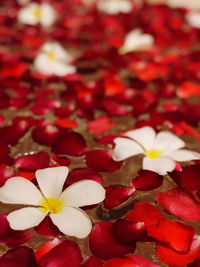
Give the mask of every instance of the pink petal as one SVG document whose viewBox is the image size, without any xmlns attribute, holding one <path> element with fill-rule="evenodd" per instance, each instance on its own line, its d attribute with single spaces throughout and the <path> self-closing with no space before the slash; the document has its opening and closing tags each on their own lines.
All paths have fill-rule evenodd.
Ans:
<svg viewBox="0 0 200 267">
<path fill-rule="evenodd" d="M 96 171 L 102 171 L 113 172 L 117 170 L 121 167 L 122 163 L 123 162 L 114 162 L 112 158 L 108 151 L 99 149 L 97 150 L 93 150 L 86 152 L 86 162 L 87 166 Z"/>
<path fill-rule="evenodd" d="M 33 250 L 28 247 L 22 246 L 15 248 L 8 251 L 0 258 L 0 266 L 3 267 L 24 267 L 31 266 L 29 267 L 37 266 L 38 264 L 34 255 L 34 254 Z"/>
<path fill-rule="evenodd" d="M 175 215 L 178 219 L 189 221 L 199 221 L 200 219 L 200 203 L 195 199 L 193 195 L 189 192 L 184 191 L 179 188 L 175 188 L 175 189 L 170 190 L 166 193 L 159 192 L 157 196 L 157 200 L 159 205 L 166 211 L 171 214 Z"/>
<path fill-rule="evenodd" d="M 78 133 L 73 131 L 69 131 L 64 129 L 62 132 L 61 136 L 59 138 L 54 144 L 52 149 L 55 154 L 65 154 L 73 156 L 80 156 L 84 153 L 85 153 L 87 146 L 85 141 L 83 137 Z"/>
<path fill-rule="evenodd" d="M 142 222 L 130 222 L 123 219 L 120 219 L 113 224 L 112 233 L 113 235 L 119 243 L 124 244 L 129 244 L 146 237 L 146 227 L 144 223 Z"/>
<path fill-rule="evenodd" d="M 14 164 L 16 168 L 19 168 L 27 170 L 36 170 L 45 168 L 49 166 L 50 160 L 49 155 L 45 152 L 42 151 L 35 154 L 31 154 L 26 156 L 21 156 L 15 160 Z"/>
<path fill-rule="evenodd" d="M 134 195 L 135 189 L 133 188 L 129 188 L 118 185 L 110 185 L 106 187 L 105 188 L 106 192 L 106 196 L 105 199 L 103 203 L 104 203 L 105 208 L 110 209 L 114 208 L 115 207 L 124 202 Z"/>
<path fill-rule="evenodd" d="M 116 241 L 112 235 L 112 229 L 113 223 L 109 222 L 101 222 L 99 223 L 98 223 L 94 226 L 89 238 L 89 244 L 91 252 L 97 257 L 106 260 L 115 257 L 121 256 L 131 252 L 134 252 L 135 248 L 135 247 L 132 243 L 132 246 L 124 246 L 120 244 Z"/>
<path fill-rule="evenodd" d="M 52 265 L 52 266 L 61 267 L 65 266 L 70 267 L 80 267 L 80 266 L 82 259 L 81 253 L 80 249 L 77 244 L 71 241 L 65 240 L 67 241 L 64 241 L 53 248 L 46 254 L 40 258 L 39 263 L 41 267 L 46 267 Z"/>
<path fill-rule="evenodd" d="M 135 189 L 143 191 L 149 191 L 154 189 L 157 188 L 162 185 L 163 180 L 163 176 L 160 175 L 154 172 L 146 170 L 141 170 L 140 172 L 139 170 L 138 176 L 134 179 L 132 179 L 131 184 Z"/>
<path fill-rule="evenodd" d="M 60 134 L 60 130 L 56 126 L 52 125 L 45 125 L 43 126 L 39 126 L 33 129 L 32 133 L 32 137 L 34 140 L 35 141 L 43 145 L 51 146 L 55 143 L 58 138 Z"/>
</svg>

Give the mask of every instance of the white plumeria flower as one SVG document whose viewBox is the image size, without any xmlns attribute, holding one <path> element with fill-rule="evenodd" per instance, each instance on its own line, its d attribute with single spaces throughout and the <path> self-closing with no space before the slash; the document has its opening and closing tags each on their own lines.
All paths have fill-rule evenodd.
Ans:
<svg viewBox="0 0 200 267">
<path fill-rule="evenodd" d="M 96 204 L 102 202 L 105 197 L 105 189 L 98 183 L 91 180 L 83 180 L 73 184 L 62 192 L 62 189 L 69 171 L 67 167 L 58 167 L 48 168 L 36 171 L 36 178 L 41 191 L 32 183 L 27 179 L 20 177 L 15 177 L 8 179 L 5 185 L 0 190 L 0 201 L 4 203 L 13 204 L 18 204 L 31 205 L 31 207 L 25 207 L 10 213 L 7 218 L 11 228 L 15 230 L 25 230 L 39 225 L 46 216 L 49 215 L 53 223 L 58 227 L 60 231 L 67 235 L 82 238 L 86 237 L 90 232 L 92 228 L 92 224 L 90 219 L 84 211 L 78 207 Z"/>
<path fill-rule="evenodd" d="M 70 64 L 73 58 L 71 56 L 59 43 L 55 42 L 46 42 L 41 48 L 41 50 L 37 56 L 34 61 L 34 64 L 35 70 L 45 75 L 52 75 L 65 76 L 65 75 L 74 73 L 76 70 L 75 66 L 71 65 Z"/>
<path fill-rule="evenodd" d="M 199 12 L 192 11 L 190 12 L 186 15 L 186 19 L 189 25 L 195 28 L 196 28 L 200 29 L 200 12 Z"/>
<path fill-rule="evenodd" d="M 125 38 L 125 40 L 123 46 L 119 49 L 119 53 L 122 54 L 129 53 L 129 52 L 145 50 L 149 49 L 153 45 L 154 41 L 154 37 L 149 34 L 145 34 L 139 29 L 135 29 L 127 34 Z"/>
<path fill-rule="evenodd" d="M 200 9 L 200 1 L 198 0 L 190 0 L 192 1 L 186 0 L 167 0 L 167 4 L 171 7 L 176 8 L 180 8 L 195 9 L 193 10 L 197 9 Z"/>
<path fill-rule="evenodd" d="M 153 128 L 149 127 L 142 127 L 142 128 L 134 130 L 129 131 L 124 134 L 125 137 L 119 137 L 113 140 L 116 145 L 113 151 L 113 155 L 112 156 L 115 161 L 120 161 L 133 156 L 140 154 L 144 154 L 145 156 L 143 159 L 143 169 L 153 171 L 160 174 L 160 175 L 164 175 L 174 170 L 176 163 L 176 161 L 181 162 L 200 159 L 200 154 L 185 149 L 181 149 L 185 146 L 185 142 L 173 134 L 167 131 L 162 131 L 156 134 Z"/>
<path fill-rule="evenodd" d="M 133 6 L 132 5 L 131 1 L 127 0 L 100 0 L 97 2 L 97 6 L 98 10 L 104 12 L 108 14 L 115 15 L 119 13 L 129 13 L 132 9 Z"/>
<path fill-rule="evenodd" d="M 21 9 L 18 14 L 18 21 L 23 24 L 36 25 L 39 23 L 44 27 L 49 27 L 55 22 L 56 18 L 57 17 L 56 12 L 52 6 L 47 3 L 43 3 L 40 5 L 36 3 L 30 3 L 29 5 Z"/>
</svg>

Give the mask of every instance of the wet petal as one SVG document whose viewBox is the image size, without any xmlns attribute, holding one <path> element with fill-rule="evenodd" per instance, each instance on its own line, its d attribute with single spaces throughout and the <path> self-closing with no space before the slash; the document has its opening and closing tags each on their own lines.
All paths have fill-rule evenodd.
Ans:
<svg viewBox="0 0 200 267">
<path fill-rule="evenodd" d="M 112 156 L 115 161 L 120 161 L 139 154 L 144 154 L 144 149 L 143 151 L 142 147 L 132 140 L 131 140 L 127 138 L 119 137 L 115 139 L 114 138 L 115 147 L 113 151 L 113 155 Z"/>
<path fill-rule="evenodd" d="M 50 217 L 54 224 L 58 227 L 60 231 L 66 235 L 70 236 L 74 236 L 78 238 L 83 238 L 89 235 L 90 232 L 92 228 L 92 224 L 90 219 L 85 212 L 84 213 L 81 209 L 70 207 L 64 207 L 61 213 L 55 214 L 50 214 Z"/>
<path fill-rule="evenodd" d="M 133 139 L 137 142 L 142 145 L 142 146 L 145 150 L 149 150 L 153 149 L 154 142 L 155 140 L 155 136 L 156 134 L 153 128 L 147 126 L 135 130 L 129 131 L 124 135 L 132 139 Z"/>
<path fill-rule="evenodd" d="M 21 177 L 13 177 L 8 180 L 4 186 L 0 188 L 0 201 L 5 203 L 12 204 L 26 204 L 35 205 L 37 206 L 39 201 L 43 198 L 40 192 L 33 183 L 32 183 L 26 179 Z"/>
<path fill-rule="evenodd" d="M 59 166 L 61 167 L 56 167 L 48 168 L 36 171 L 36 178 L 40 188 L 44 195 L 48 198 L 57 198 L 61 194 L 63 186 L 67 177 L 69 170 L 68 168 L 64 166 Z"/>
<path fill-rule="evenodd" d="M 145 157 L 143 160 L 143 169 L 145 170 L 149 170 L 157 173 L 161 175 L 166 175 L 168 171 L 169 172 L 170 172 L 174 170 L 176 164 L 175 163 L 173 160 L 167 157 L 161 157 L 153 159 L 149 158 L 150 157 Z"/>
<path fill-rule="evenodd" d="M 181 162 L 193 160 L 200 160 L 200 154 L 196 152 L 183 149 L 175 151 L 173 151 L 169 154 L 168 155 L 168 156 L 176 161 Z"/>
<path fill-rule="evenodd" d="M 7 217 L 9 223 L 11 228 L 15 230 L 23 230 L 31 228 L 36 226 L 45 218 L 46 214 L 41 212 L 36 208 L 32 207 L 26 207 L 28 208 L 23 208 L 16 211 L 10 213 Z"/>
<path fill-rule="evenodd" d="M 179 138 L 175 135 L 171 133 L 166 131 L 161 131 L 163 132 L 158 133 L 156 137 L 155 142 L 154 149 L 156 149 L 162 151 L 166 154 L 167 154 L 171 151 L 174 151 L 179 149 L 185 146 L 185 145 L 184 141 Z"/>
<path fill-rule="evenodd" d="M 90 180 L 84 180 L 73 184 L 66 189 L 65 190 L 61 195 L 60 198 L 64 200 L 65 203 L 70 206 L 77 207 L 82 207 L 87 205 L 91 205 L 99 203 L 103 201 L 105 197 L 105 189 L 97 182 Z"/>
</svg>

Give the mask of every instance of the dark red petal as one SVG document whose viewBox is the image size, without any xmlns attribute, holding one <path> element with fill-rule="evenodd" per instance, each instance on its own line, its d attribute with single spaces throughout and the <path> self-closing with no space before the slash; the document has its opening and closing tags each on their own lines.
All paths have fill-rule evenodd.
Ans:
<svg viewBox="0 0 200 267">
<path fill-rule="evenodd" d="M 176 171 L 173 172 L 169 174 L 172 178 L 179 186 L 188 190 L 199 190 L 200 188 L 200 180 L 198 175 L 200 172 L 200 165 L 196 164 L 196 165 L 187 166 L 182 168 L 182 172 Z"/>
<path fill-rule="evenodd" d="M 33 250 L 28 247 L 22 246 L 10 250 L 5 253 L 0 259 L 0 266 L 3 267 L 39 267 L 39 266 L 34 255 L 34 254 Z"/>
<path fill-rule="evenodd" d="M 63 233 L 59 231 L 59 230 L 52 222 L 49 216 L 46 216 L 44 220 L 37 226 L 34 228 L 37 233 L 41 235 L 47 236 L 48 238 L 48 236 L 57 237 L 58 235 L 62 236 L 63 234 Z"/>
<path fill-rule="evenodd" d="M 115 207 L 129 199 L 130 197 L 134 195 L 135 189 L 133 188 L 129 188 L 118 185 L 110 185 L 106 187 L 105 188 L 106 192 L 106 196 L 104 202 L 103 201 L 105 208 L 110 209 L 114 208 Z"/>
<path fill-rule="evenodd" d="M 109 153 L 109 151 L 98 149 L 100 150 L 93 150 L 86 152 L 86 162 L 87 166 L 94 170 L 98 171 L 102 171 L 113 172 L 120 168 L 122 164 L 122 162 L 116 162 L 114 161 Z"/>
<path fill-rule="evenodd" d="M 103 108 L 107 111 L 109 115 L 114 116 L 123 116 L 129 113 L 128 109 L 127 109 L 124 107 L 118 104 L 111 99 L 104 99 L 101 104 L 102 104 Z"/>
<path fill-rule="evenodd" d="M 175 250 L 183 253 L 189 250 L 194 233 L 194 228 L 190 226 L 177 222 L 169 221 L 165 219 L 163 219 L 159 221 L 157 225 L 153 225 L 148 227 L 147 230 L 149 236 L 154 238 L 164 243 L 168 246 Z"/>
<path fill-rule="evenodd" d="M 11 167 L 4 164 L 0 164 L 0 187 L 4 185 L 7 180 L 12 177 L 16 176 L 16 171 Z"/>
<path fill-rule="evenodd" d="M 129 221 L 132 222 L 144 222 L 146 226 L 155 225 L 163 218 L 164 218 L 162 214 L 152 205 L 148 203 L 145 202 L 135 203 L 133 210 L 128 213 L 125 217 L 124 219 Z"/>
<path fill-rule="evenodd" d="M 138 255 L 128 255 L 128 257 L 132 259 L 132 261 L 133 259 L 135 263 L 139 265 L 136 266 L 147 267 L 159 267 L 158 265 L 150 261 L 149 260 Z"/>
<path fill-rule="evenodd" d="M 75 109 L 75 105 L 72 103 L 71 105 L 71 102 L 68 106 L 64 107 L 59 107 L 54 109 L 54 111 L 55 115 L 61 118 L 65 118 L 69 116 Z"/>
<path fill-rule="evenodd" d="M 97 258 L 93 256 L 91 256 L 85 259 L 83 264 L 82 267 L 103 267 L 103 265 L 102 261 L 101 261 Z"/>
<path fill-rule="evenodd" d="M 9 64 L 5 64 L 1 72 L 3 78 L 12 77 L 20 78 L 25 72 L 27 69 L 27 63 L 21 62 L 15 62 L 17 63 Z"/>
<path fill-rule="evenodd" d="M 101 137 L 94 136 L 96 137 L 94 137 L 95 141 L 103 145 L 112 144 L 110 145 L 114 146 L 114 141 L 113 143 L 114 139 L 118 136 L 116 135 L 112 134 L 114 135 L 108 135 Z"/>
<path fill-rule="evenodd" d="M 160 244 L 157 244 L 156 249 L 156 253 L 159 259 L 164 262 L 170 266 L 179 267 L 183 267 L 192 262 L 195 258 L 199 257 L 200 249 L 200 241 L 199 236 L 194 236 L 193 240 L 191 244 L 190 250 L 186 253 L 179 253 L 167 247 Z"/>
<path fill-rule="evenodd" d="M 33 129 L 32 134 L 32 138 L 37 142 L 43 145 L 51 146 L 55 143 L 58 138 L 60 134 L 60 130 L 56 126 L 52 125 L 47 125 L 43 126 L 39 126 Z"/>
<path fill-rule="evenodd" d="M 7 94 L 3 92 L 0 92 L 0 110 L 1 108 L 5 108 L 9 107 L 10 101 L 10 100 Z"/>
<path fill-rule="evenodd" d="M 93 228 L 92 232 L 90 233 L 89 240 L 89 244 L 91 252 L 98 258 L 106 260 L 111 258 L 114 257 L 122 256 L 135 250 L 135 245 L 129 246 L 124 246 L 120 244 L 116 241 L 112 235 L 112 229 L 113 223 L 109 222 L 101 222 L 96 224 Z"/>
<path fill-rule="evenodd" d="M 98 134 L 103 133 L 111 129 L 115 126 L 110 117 L 102 116 L 100 117 L 99 118 L 92 121 L 88 123 L 88 125 L 87 129 L 94 133 L 94 134 Z"/>
<path fill-rule="evenodd" d="M 132 260 L 132 259 L 128 257 L 124 257 L 122 258 L 114 258 L 104 263 L 104 267 L 138 267 L 139 265 Z"/>
<path fill-rule="evenodd" d="M 159 205 L 166 211 L 171 214 L 175 215 L 178 219 L 189 221 L 199 221 L 200 219 L 200 203 L 195 199 L 193 195 L 189 192 L 184 191 L 179 188 L 175 188 L 175 189 L 170 190 L 166 193 L 159 192 L 157 196 L 157 200 Z"/>
<path fill-rule="evenodd" d="M 32 237 L 31 232 L 30 230 L 18 231 L 14 230 L 10 228 L 9 231 L 8 235 L 7 235 L 5 240 L 4 243 L 9 247 L 15 247 L 25 243 L 29 241 L 31 238 Z"/>
<path fill-rule="evenodd" d="M 69 267 L 80 267 L 82 260 L 81 252 L 80 249 L 77 244 L 71 241 L 66 240 L 64 241 L 53 248 L 46 254 L 40 258 L 39 263 L 41 267 L 53 266 L 60 267 L 66 266 Z"/>
<path fill-rule="evenodd" d="M 7 236 L 10 229 L 9 224 L 7 220 L 7 219 L 6 215 L 2 214 L 0 214 L 0 226 L 1 224 L 0 231 L 0 239 L 1 241 L 6 239 L 6 235 Z"/>
<path fill-rule="evenodd" d="M 8 165 L 12 165 L 13 160 L 12 159 L 9 155 L 10 151 L 8 144 L 5 143 L 0 141 L 0 148 L 1 146 L 0 153 L 0 163 L 3 164 Z"/>
<path fill-rule="evenodd" d="M 120 219 L 113 224 L 112 233 L 113 235 L 119 243 L 126 244 L 139 240 L 145 237 L 146 235 L 146 227 L 143 222 L 130 222 L 123 219 Z"/>
<path fill-rule="evenodd" d="M 52 158 L 53 161 L 57 163 L 61 166 L 68 166 L 72 163 L 71 162 L 68 158 L 63 156 L 64 157 L 60 157 L 56 155 L 55 154 Z"/>
<path fill-rule="evenodd" d="M 163 176 L 159 175 L 156 173 L 152 171 L 146 170 L 141 170 L 140 172 L 139 170 L 138 176 L 134 179 L 132 179 L 131 184 L 134 188 L 138 190 L 147 191 L 152 190 L 162 185 L 163 180 Z"/>
<path fill-rule="evenodd" d="M 16 159 L 14 163 L 15 167 L 18 168 L 19 168 L 32 171 L 32 170 L 36 170 L 45 168 L 49 166 L 50 159 L 48 154 L 46 152 L 42 151 L 35 154 L 25 155 L 27 156 L 22 156 Z"/>
<path fill-rule="evenodd" d="M 76 182 L 87 179 L 88 180 L 93 180 L 101 184 L 103 183 L 103 180 L 102 175 L 90 169 L 86 168 L 76 168 L 78 169 L 73 169 L 69 174 L 66 180 L 66 185 L 70 185 Z"/>
<path fill-rule="evenodd" d="M 78 133 L 73 131 L 63 130 L 61 135 L 57 141 L 54 144 L 52 149 L 55 154 L 65 154 L 73 156 L 80 156 L 85 153 L 87 146 L 85 141 L 83 137 Z"/>
<path fill-rule="evenodd" d="M 21 169 L 18 169 L 18 176 L 25 178 L 26 178 L 26 179 L 31 181 L 31 180 L 35 179 L 35 171 L 29 171 Z"/>
</svg>

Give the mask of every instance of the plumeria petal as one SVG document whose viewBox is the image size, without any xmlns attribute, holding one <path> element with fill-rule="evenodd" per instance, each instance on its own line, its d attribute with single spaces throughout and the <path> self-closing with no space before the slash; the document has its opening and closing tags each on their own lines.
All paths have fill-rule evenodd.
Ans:
<svg viewBox="0 0 200 267">
<path fill-rule="evenodd" d="M 37 206 L 39 201 L 43 198 L 40 192 L 33 183 L 32 183 L 26 179 L 21 177 L 13 177 L 8 180 L 4 186 L 0 188 L 0 201 L 5 203 L 14 204 L 26 204 L 35 205 Z"/>
<path fill-rule="evenodd" d="M 173 134 L 169 132 L 165 131 L 161 131 L 163 132 L 158 133 L 155 140 L 155 144 L 154 149 L 156 149 L 160 151 L 164 151 L 166 155 L 166 152 L 174 151 L 181 148 L 185 146 L 185 145 L 184 141 L 179 138 Z"/>
<path fill-rule="evenodd" d="M 68 206 L 79 207 L 96 204 L 103 201 L 105 197 L 105 189 L 97 182 L 90 180 L 84 180 L 73 184 L 63 191 L 63 192 L 60 197 Z"/>
<path fill-rule="evenodd" d="M 64 183 L 68 174 L 69 170 L 68 168 L 64 166 L 59 166 L 61 167 L 56 167 L 48 168 L 36 171 L 36 178 L 39 185 L 44 195 L 48 198 L 56 198 L 61 194 Z"/>
<path fill-rule="evenodd" d="M 175 167 L 175 161 L 167 157 L 161 157 L 153 159 L 152 158 L 144 157 L 143 162 L 143 168 L 144 170 L 148 170 L 153 171 L 161 175 L 166 175 L 168 171 L 169 172 L 173 171 Z"/>
<path fill-rule="evenodd" d="M 88 236 L 92 228 L 92 224 L 89 217 L 88 218 L 87 214 L 80 209 L 71 207 L 64 207 L 62 211 L 63 212 L 61 212 L 57 214 L 50 214 L 50 217 L 53 222 L 59 229 L 62 232 L 66 235 L 73 236 L 80 238 L 84 238 L 84 237 Z"/>
<path fill-rule="evenodd" d="M 143 127 L 138 129 L 126 132 L 125 135 L 126 136 L 130 138 L 135 140 L 137 142 L 142 145 L 142 146 L 145 150 L 149 150 L 153 149 L 154 142 L 155 140 L 155 136 L 156 134 L 153 128 L 146 126 L 148 127 Z"/>
<path fill-rule="evenodd" d="M 23 230 L 31 228 L 36 226 L 45 218 L 46 214 L 47 213 L 42 213 L 39 209 L 32 207 L 26 207 L 10 213 L 7 217 L 9 223 L 11 228 L 15 230 Z"/>
<path fill-rule="evenodd" d="M 116 145 L 113 151 L 113 155 L 112 156 L 115 161 L 120 161 L 132 156 L 134 156 L 140 154 L 144 154 L 144 149 L 143 151 L 142 147 L 132 140 L 131 140 L 127 138 L 119 137 L 113 140 Z"/>
<path fill-rule="evenodd" d="M 173 151 L 169 154 L 168 155 L 168 156 L 176 161 L 182 162 L 186 161 L 195 160 L 200 160 L 200 154 L 196 152 L 187 150 L 185 149 L 179 149 L 181 150 Z"/>
</svg>

